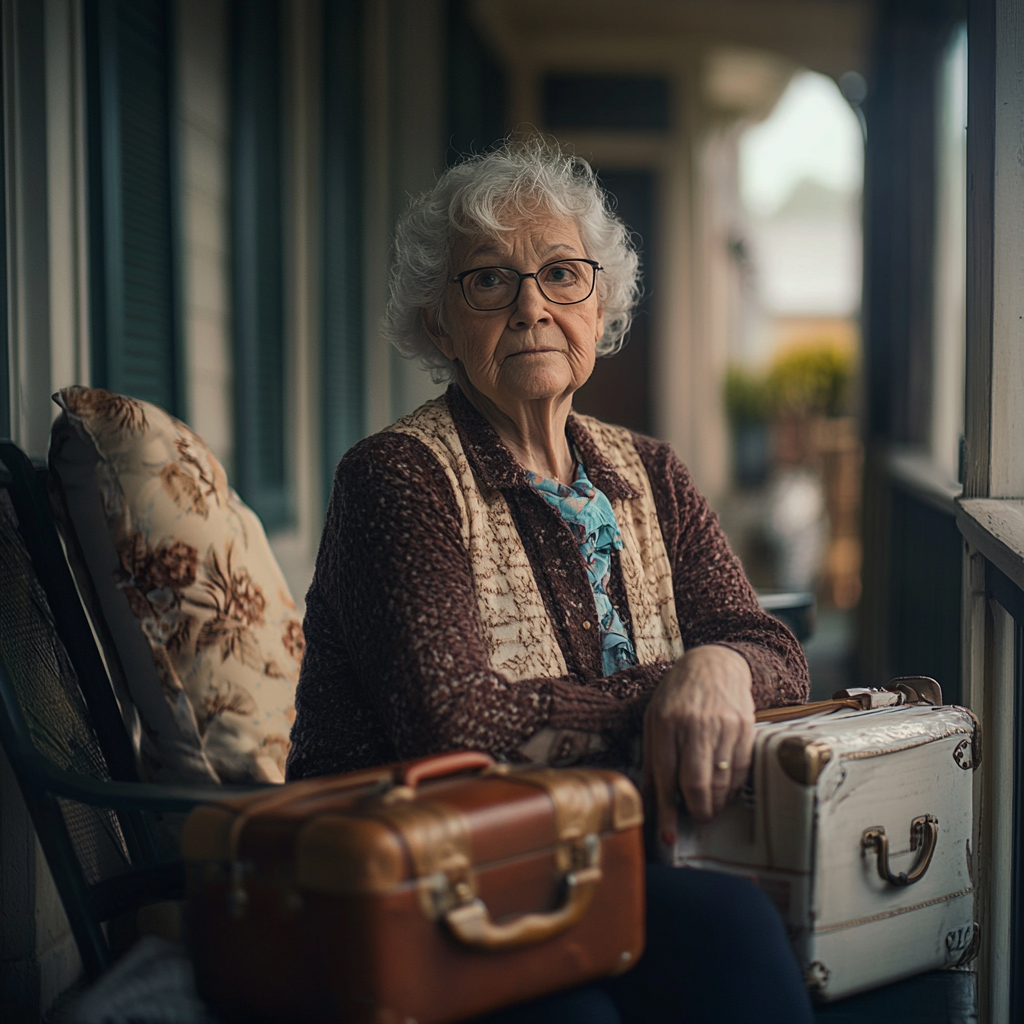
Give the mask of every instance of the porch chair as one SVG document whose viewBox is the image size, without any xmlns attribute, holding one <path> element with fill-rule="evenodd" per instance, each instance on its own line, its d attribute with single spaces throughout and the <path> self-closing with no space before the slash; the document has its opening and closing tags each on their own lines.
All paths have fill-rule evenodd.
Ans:
<svg viewBox="0 0 1024 1024">
<path fill-rule="evenodd" d="M 45 466 L 33 464 L 15 444 L 0 440 L 0 738 L 22 792 L 75 937 L 88 978 L 96 978 L 117 955 L 104 924 L 154 902 L 182 898 L 185 877 L 173 830 L 164 816 L 185 813 L 204 801 L 262 787 L 148 784 L 139 780 L 134 752 L 94 630 L 103 623 L 90 623 L 68 564 L 48 501 Z"/>
</svg>

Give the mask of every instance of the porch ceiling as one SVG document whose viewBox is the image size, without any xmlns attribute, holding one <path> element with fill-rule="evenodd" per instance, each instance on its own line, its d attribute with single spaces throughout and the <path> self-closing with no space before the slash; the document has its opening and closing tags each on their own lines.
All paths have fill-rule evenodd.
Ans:
<svg viewBox="0 0 1024 1024">
<path fill-rule="evenodd" d="M 481 28 L 511 65 L 520 60 L 548 70 L 568 69 L 611 70 L 671 70 L 679 65 L 681 56 L 719 47 L 766 51 L 836 78 L 847 70 L 864 72 L 875 3 L 871 0 L 704 0 L 561 0 L 554 8 L 547 0 L 474 0 L 473 9 Z"/>
</svg>

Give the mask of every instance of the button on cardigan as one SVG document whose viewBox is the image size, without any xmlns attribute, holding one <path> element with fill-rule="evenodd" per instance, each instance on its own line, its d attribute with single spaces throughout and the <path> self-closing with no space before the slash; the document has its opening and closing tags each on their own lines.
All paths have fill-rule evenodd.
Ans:
<svg viewBox="0 0 1024 1024">
<path fill-rule="evenodd" d="M 459 748 L 482 749 L 501 759 L 516 761 L 525 742 L 542 728 L 578 730 L 602 736 L 601 749 L 583 755 L 586 763 L 628 765 L 650 696 L 670 663 L 642 664 L 605 676 L 593 593 L 574 536 L 556 512 L 530 484 L 525 473 L 491 427 L 453 384 L 444 398 L 478 487 L 499 492 L 507 503 L 567 667 L 562 676 L 510 679 L 490 666 L 459 509 L 449 477 L 426 443 L 407 433 L 385 431 L 354 445 L 338 465 L 303 625 L 307 644 L 298 687 L 287 774 L 289 779 L 333 773 Z M 753 699 L 758 708 L 806 701 L 809 681 L 803 652 L 788 629 L 761 609 L 711 510 L 668 445 L 639 435 L 630 435 L 650 483 L 670 565 L 675 609 L 685 648 L 714 643 L 735 649 L 751 666 Z M 635 496 L 577 416 L 570 415 L 567 429 L 594 485 L 612 500 Z M 631 638 L 633 630 L 618 553 L 613 555 L 607 594 Z"/>
</svg>

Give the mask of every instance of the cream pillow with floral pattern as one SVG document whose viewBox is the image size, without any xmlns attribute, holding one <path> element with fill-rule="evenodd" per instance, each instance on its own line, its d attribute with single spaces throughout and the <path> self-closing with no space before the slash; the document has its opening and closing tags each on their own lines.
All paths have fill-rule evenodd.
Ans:
<svg viewBox="0 0 1024 1024">
<path fill-rule="evenodd" d="M 223 469 L 205 443 L 185 425 L 155 405 L 97 389 L 71 387 L 53 397 L 63 411 L 51 430 L 50 465 L 59 501 L 70 525 L 120 664 L 124 693 L 119 694 L 145 777 L 156 781 L 282 782 L 294 709 L 294 692 L 305 642 L 295 605 L 259 520 L 230 487 Z"/>
</svg>

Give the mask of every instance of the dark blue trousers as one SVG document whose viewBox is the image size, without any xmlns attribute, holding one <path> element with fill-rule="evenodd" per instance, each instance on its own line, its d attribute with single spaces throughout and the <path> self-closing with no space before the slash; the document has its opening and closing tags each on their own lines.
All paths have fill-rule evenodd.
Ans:
<svg viewBox="0 0 1024 1024">
<path fill-rule="evenodd" d="M 647 867 L 647 946 L 638 964 L 626 974 L 495 1013 L 477 1024 L 692 1024 L 814 1024 L 811 1006 L 779 914 L 767 898 L 750 882 L 724 874 L 651 865 Z"/>
</svg>

